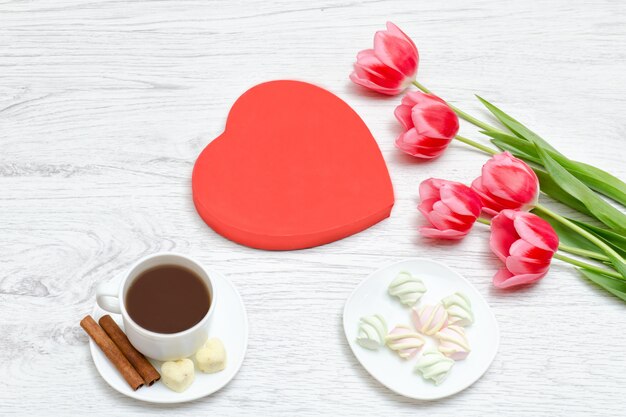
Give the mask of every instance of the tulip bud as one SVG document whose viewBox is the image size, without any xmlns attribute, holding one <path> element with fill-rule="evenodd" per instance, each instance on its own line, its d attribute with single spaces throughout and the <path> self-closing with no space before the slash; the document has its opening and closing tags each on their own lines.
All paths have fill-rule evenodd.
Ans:
<svg viewBox="0 0 626 417">
<path fill-rule="evenodd" d="M 349 77 L 355 83 L 382 94 L 391 95 L 397 95 L 409 86 L 415 79 L 419 58 L 417 49 L 412 40 L 391 22 L 386 22 L 387 29 L 376 33 L 374 39 L 374 48 L 361 51 L 357 56 L 357 61 L 354 65 L 354 70 Z"/>
<path fill-rule="evenodd" d="M 434 95 L 417 91 L 407 93 L 402 100 L 402 104 L 397 107 L 394 114 L 405 130 L 396 140 L 396 146 L 404 152 L 422 159 L 432 159 L 441 155 L 459 130 L 459 121 L 457 116 L 451 108 L 440 98 Z"/>
<path fill-rule="evenodd" d="M 430 223 L 430 227 L 422 227 L 419 232 L 426 237 L 449 239 L 460 239 L 468 233 L 481 212 L 481 202 L 479 196 L 469 187 L 461 183 L 431 178 L 421 182 L 419 190 L 421 202 L 418 207 L 419 210 Z"/>
<path fill-rule="evenodd" d="M 523 161 L 512 156 L 508 151 L 495 155 L 482 166 L 482 175 L 473 181 L 472 187 L 478 194 L 482 200 L 483 210 L 489 214 L 494 215 L 505 209 L 521 210 L 526 211 L 530 210 L 537 204 L 539 191 L 539 181 L 533 170 Z"/>
<path fill-rule="evenodd" d="M 490 248 L 505 264 L 504 268 L 500 269 L 493 278 L 494 285 L 499 288 L 507 288 L 532 283 L 542 278 L 547 274 L 551 260 L 559 245 L 559 240 L 558 236 L 550 224 L 543 219 L 531 213 L 506 209 L 492 219 L 491 225 Z"/>
</svg>

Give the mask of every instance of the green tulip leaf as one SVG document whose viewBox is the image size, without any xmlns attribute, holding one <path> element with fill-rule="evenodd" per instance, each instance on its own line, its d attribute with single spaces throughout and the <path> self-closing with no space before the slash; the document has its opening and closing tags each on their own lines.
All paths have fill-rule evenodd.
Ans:
<svg viewBox="0 0 626 417">
<path fill-rule="evenodd" d="M 577 199 L 600 221 L 619 233 L 626 234 L 626 215 L 601 198 L 548 155 L 547 152 L 537 145 L 537 150 L 547 171 L 554 180 L 564 190 Z"/>
<path fill-rule="evenodd" d="M 592 215 L 590 211 L 580 201 L 573 197 L 555 182 L 553 178 L 544 170 L 532 168 L 540 181 L 540 188 L 544 193 L 558 201 L 580 212 L 588 215 Z"/>
<path fill-rule="evenodd" d="M 588 279 L 597 285 L 624 301 L 626 301 L 626 281 L 608 276 L 597 272 L 582 268 L 579 268 L 579 271 Z"/>
<path fill-rule="evenodd" d="M 546 142 L 533 132 L 505 113 L 490 103 L 484 100 L 479 97 L 485 106 L 508 128 L 517 135 L 523 137 L 534 145 L 543 165 L 554 181 L 565 191 L 578 200 L 599 220 L 614 230 L 621 234 L 626 234 L 626 216 L 612 205 L 605 201 L 582 182 L 570 173 L 553 158 L 548 153 L 544 145 Z M 554 150 L 550 146 L 548 150 Z"/>
<path fill-rule="evenodd" d="M 518 121 L 507 114 L 483 98 L 477 95 L 476 96 L 487 109 L 506 127 L 516 136 L 521 139 L 533 143 L 537 143 L 541 145 L 541 147 L 554 153 L 561 155 L 559 152 L 546 141 L 537 135 Z M 529 136 L 533 136 L 533 140 L 529 139 Z"/>
<path fill-rule="evenodd" d="M 595 226 L 578 220 L 568 219 L 572 222 L 598 237 L 605 243 L 610 246 L 623 257 L 626 257 L 626 237 L 618 234 L 612 231 Z"/>
</svg>

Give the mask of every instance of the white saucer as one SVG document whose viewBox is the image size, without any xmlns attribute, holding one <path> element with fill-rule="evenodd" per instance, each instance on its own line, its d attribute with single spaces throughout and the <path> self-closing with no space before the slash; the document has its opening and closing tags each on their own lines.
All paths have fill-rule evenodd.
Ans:
<svg viewBox="0 0 626 417">
<path fill-rule="evenodd" d="M 97 369 L 102 377 L 112 388 L 125 395 L 143 401 L 155 403 L 178 403 L 192 401 L 209 395 L 217 391 L 229 383 L 239 370 L 243 362 L 247 348 L 248 332 L 248 324 L 246 311 L 239 293 L 230 281 L 220 273 L 208 271 L 216 287 L 216 292 L 220 294 L 220 299 L 213 316 L 209 332 L 211 337 L 219 337 L 223 342 L 227 352 L 227 366 L 223 371 L 212 374 L 206 374 L 196 370 L 195 381 L 187 390 L 181 393 L 175 392 L 167 388 L 160 380 L 150 387 L 144 386 L 136 391 L 132 390 L 117 370 L 109 361 L 96 344 L 90 338 L 90 350 Z M 93 318 L 98 321 L 100 317 L 109 313 L 101 309 L 96 305 L 92 313 Z M 117 323 L 123 328 L 121 316 L 117 314 L 111 314 Z M 151 360 L 152 364 L 160 371 L 161 362 Z"/>
<path fill-rule="evenodd" d="M 391 390 L 406 397 L 422 400 L 432 400 L 454 395 L 476 382 L 487 370 L 495 357 L 499 343 L 499 329 L 491 309 L 477 290 L 463 277 L 445 265 L 428 259 L 415 258 L 398 262 L 377 270 L 360 283 L 348 299 L 344 308 L 343 319 L 344 331 L 350 346 L 357 359 L 372 376 Z M 403 270 L 421 278 L 428 289 L 417 305 L 434 303 L 457 290 L 469 298 L 476 321 L 465 330 L 472 350 L 465 360 L 456 362 L 445 380 L 438 387 L 414 371 L 415 363 L 421 353 L 408 360 L 401 359 L 397 354 L 385 346 L 376 351 L 367 350 L 356 343 L 359 319 L 363 316 L 379 314 L 385 319 L 390 330 L 398 324 L 412 325 L 409 308 L 387 293 L 389 283 Z M 436 346 L 433 341 L 429 340 L 428 345 Z"/>
</svg>

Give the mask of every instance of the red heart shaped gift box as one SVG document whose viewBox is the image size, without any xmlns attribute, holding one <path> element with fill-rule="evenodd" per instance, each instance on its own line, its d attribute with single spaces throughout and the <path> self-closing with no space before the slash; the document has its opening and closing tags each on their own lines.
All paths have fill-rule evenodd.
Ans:
<svg viewBox="0 0 626 417">
<path fill-rule="evenodd" d="M 227 120 L 225 131 L 202 151 L 195 164 L 192 177 L 193 198 L 197 211 L 207 224 L 221 235 L 238 243 L 259 249 L 284 250 L 307 248 L 331 242 L 361 231 L 388 217 L 394 202 L 393 190 L 388 171 L 378 146 L 364 122 L 346 103 L 328 91 L 307 83 L 295 81 L 272 81 L 255 86 L 243 94 L 232 107 Z"/>
</svg>

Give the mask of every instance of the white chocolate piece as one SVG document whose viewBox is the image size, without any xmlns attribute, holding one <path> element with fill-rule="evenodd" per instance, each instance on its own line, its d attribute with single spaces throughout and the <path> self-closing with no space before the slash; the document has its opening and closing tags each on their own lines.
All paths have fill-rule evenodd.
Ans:
<svg viewBox="0 0 626 417">
<path fill-rule="evenodd" d="M 207 373 L 213 373 L 221 371 L 226 368 L 226 351 L 223 344 L 219 338 L 210 338 L 205 343 L 195 354 L 195 359 L 200 371 Z"/>
<path fill-rule="evenodd" d="M 437 385 L 441 384 L 444 381 L 455 362 L 451 359 L 446 357 L 440 352 L 436 350 L 430 350 L 424 352 L 417 362 L 414 370 L 421 373 L 424 379 L 430 379 Z"/>
<path fill-rule="evenodd" d="M 459 292 L 455 292 L 455 293 L 443 299 L 442 303 L 447 310 L 450 324 L 455 324 L 461 326 L 468 326 L 472 324 L 474 320 L 474 317 L 472 312 L 471 303 L 465 295 Z"/>
<path fill-rule="evenodd" d="M 438 350 L 446 356 L 454 360 L 461 360 L 465 359 L 471 350 L 470 346 L 463 327 L 456 325 L 450 325 L 439 331 L 435 336 L 439 342 Z"/>
<path fill-rule="evenodd" d="M 388 288 L 388 293 L 392 296 L 399 297 L 400 302 L 410 307 L 414 306 L 426 291 L 426 288 L 421 279 L 413 276 L 409 273 L 404 271 L 399 273 L 396 277 L 390 284 Z"/>
<path fill-rule="evenodd" d="M 165 385 L 172 390 L 178 392 L 184 392 L 193 382 L 195 377 L 193 360 L 188 359 L 180 359 L 182 360 L 168 361 L 162 364 L 161 371 L 162 380 Z"/>
<path fill-rule="evenodd" d="M 397 352 L 397 353 L 401 358 L 406 359 L 413 357 L 420 349 L 424 345 L 425 341 L 423 336 L 407 326 L 403 325 L 399 325 L 390 331 L 390 333 L 384 338 L 388 347 Z"/>
<path fill-rule="evenodd" d="M 385 337 L 387 334 L 387 326 L 385 320 L 379 315 L 374 315 L 360 318 L 358 334 L 356 340 L 358 344 L 367 349 L 376 350 L 384 344 Z"/>
<path fill-rule="evenodd" d="M 447 324 L 448 315 L 446 310 L 442 304 L 438 303 L 434 305 L 427 305 L 418 310 L 415 306 L 412 310 L 412 316 L 415 327 L 425 335 L 433 335 L 446 326 Z"/>
</svg>

